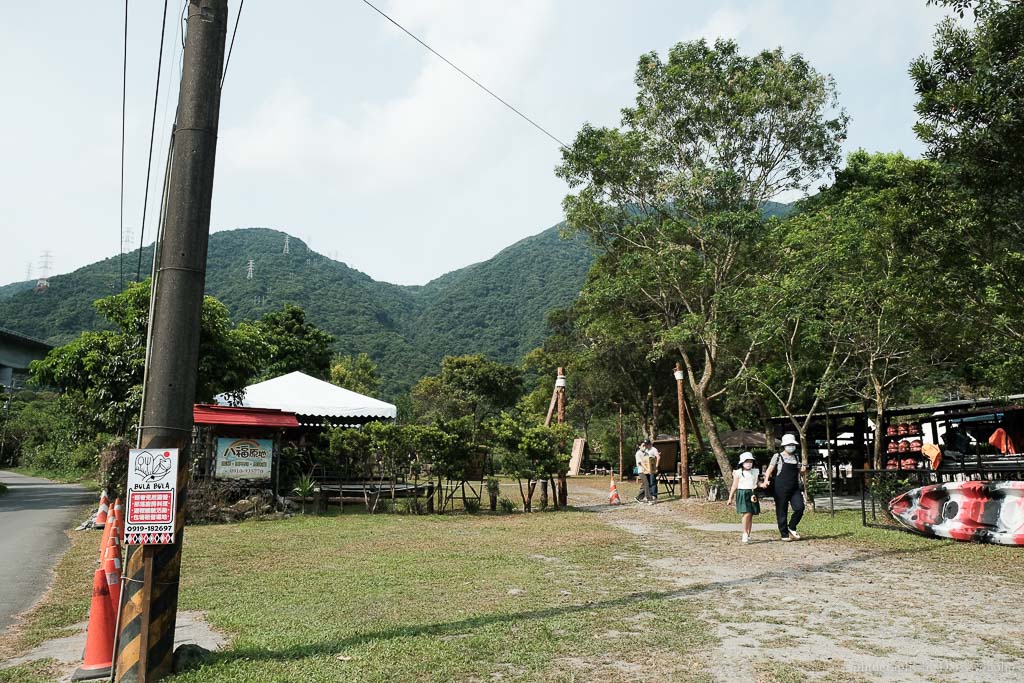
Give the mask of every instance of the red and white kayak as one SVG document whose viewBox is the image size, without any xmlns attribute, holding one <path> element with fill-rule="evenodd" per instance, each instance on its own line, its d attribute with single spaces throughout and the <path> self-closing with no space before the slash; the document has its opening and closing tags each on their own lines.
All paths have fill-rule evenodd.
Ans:
<svg viewBox="0 0 1024 683">
<path fill-rule="evenodd" d="M 889 504 L 889 510 L 895 519 L 908 528 L 924 534 L 956 540 L 1024 546 L 1024 481 L 967 481 L 931 485 L 914 489 L 894 498 Z"/>
</svg>

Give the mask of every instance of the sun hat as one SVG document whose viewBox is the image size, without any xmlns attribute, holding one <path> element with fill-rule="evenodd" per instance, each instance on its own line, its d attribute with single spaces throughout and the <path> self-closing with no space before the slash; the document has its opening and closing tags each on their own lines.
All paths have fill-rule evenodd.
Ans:
<svg viewBox="0 0 1024 683">
<path fill-rule="evenodd" d="M 739 464 L 742 465 L 746 461 L 757 461 L 751 452 L 745 452 L 740 455 L 739 460 Z"/>
<path fill-rule="evenodd" d="M 795 435 L 791 433 L 786 433 L 782 438 L 781 443 L 783 447 L 789 445 L 799 445 L 799 441 Z"/>
</svg>

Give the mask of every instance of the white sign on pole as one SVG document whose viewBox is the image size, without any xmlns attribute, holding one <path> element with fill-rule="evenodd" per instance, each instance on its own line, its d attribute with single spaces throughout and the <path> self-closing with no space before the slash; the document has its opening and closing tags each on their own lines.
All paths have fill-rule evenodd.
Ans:
<svg viewBox="0 0 1024 683">
<path fill-rule="evenodd" d="M 175 512 L 178 492 L 177 488 L 178 448 L 164 449 L 133 449 L 129 451 L 129 463 L 124 536 L 127 545 L 174 544 Z"/>
</svg>

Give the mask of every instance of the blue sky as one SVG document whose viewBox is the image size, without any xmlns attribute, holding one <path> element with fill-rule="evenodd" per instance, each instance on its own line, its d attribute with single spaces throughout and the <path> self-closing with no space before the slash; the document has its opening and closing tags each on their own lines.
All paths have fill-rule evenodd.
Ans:
<svg viewBox="0 0 1024 683">
<path fill-rule="evenodd" d="M 559 222 L 566 186 L 552 174 L 559 159 L 557 145 L 490 98 L 358 0 L 288 2 L 246 1 L 223 93 L 211 230 L 258 226 L 279 228 L 311 243 L 311 247 L 384 281 L 419 285 L 448 271 L 488 258 L 507 245 Z M 640 54 L 696 38 L 734 37 L 747 54 L 776 46 L 804 54 L 819 71 L 833 74 L 851 121 L 847 147 L 921 155 L 923 149 L 912 133 L 914 92 L 906 71 L 910 59 L 930 49 L 932 33 L 945 12 L 920 0 L 595 1 L 575 0 L 381 0 L 379 6 L 439 51 L 567 142 L 584 122 L 613 126 L 634 95 L 632 71 Z M 0 284 L 24 279 L 30 264 L 36 277 L 42 251 L 52 251 L 53 272 L 66 272 L 118 252 L 123 3 L 99 3 L 66 2 L 48 10 L 30 2 L 10 5 L 0 26 L 0 82 L 5 102 L 0 111 Z M 130 2 L 125 224 L 139 240 L 162 2 Z M 179 0 L 172 0 L 169 11 L 146 239 L 151 240 L 180 63 Z"/>
</svg>

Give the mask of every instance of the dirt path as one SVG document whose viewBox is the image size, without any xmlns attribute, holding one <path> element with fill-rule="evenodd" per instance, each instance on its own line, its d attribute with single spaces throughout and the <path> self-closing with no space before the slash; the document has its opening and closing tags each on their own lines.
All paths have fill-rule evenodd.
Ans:
<svg viewBox="0 0 1024 683">
<path fill-rule="evenodd" d="M 575 488 L 575 505 L 591 506 L 604 522 L 639 537 L 650 581 L 679 587 L 678 598 L 703 602 L 703 617 L 715 626 L 722 643 L 710 658 L 711 673 L 716 680 L 907 681 L 999 681 L 1016 679 L 1024 668 L 1024 622 L 1020 615 L 1020 587 L 990 576 L 942 575 L 915 553 L 858 549 L 833 539 L 820 538 L 782 544 L 772 532 L 755 533 L 756 543 L 741 545 L 738 530 L 725 533 L 689 529 L 701 521 L 687 504 L 680 501 L 609 508 L 604 492 Z"/>
</svg>

